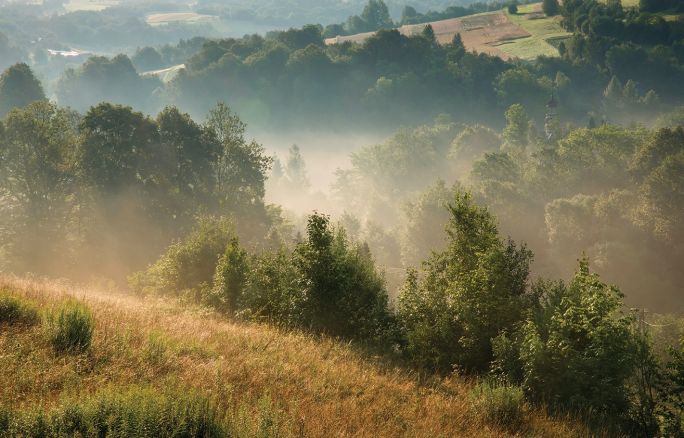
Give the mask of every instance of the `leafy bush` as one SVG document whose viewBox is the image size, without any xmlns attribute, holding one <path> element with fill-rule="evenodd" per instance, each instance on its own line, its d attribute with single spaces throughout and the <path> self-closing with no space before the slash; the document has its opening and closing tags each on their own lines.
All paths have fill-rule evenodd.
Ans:
<svg viewBox="0 0 684 438">
<path fill-rule="evenodd" d="M 532 253 L 523 246 L 519 248 L 512 241 L 504 242 L 499 237 L 494 218 L 487 209 L 475 206 L 468 193 L 457 193 L 454 202 L 449 206 L 450 218 L 447 226 L 448 246 L 444 251 L 434 253 L 424 265 L 425 275 L 420 280 L 416 272 L 410 272 L 399 298 L 399 314 L 407 339 L 406 352 L 416 363 L 430 369 L 447 372 L 458 366 L 470 371 L 488 370 L 492 356 L 491 340 L 503 330 L 512 329 L 522 318 L 531 301 L 526 289 Z"/>
<path fill-rule="evenodd" d="M 677 348 L 672 347 L 670 350 L 670 359 L 666 365 L 665 369 L 664 382 L 659 409 L 661 422 L 661 435 L 679 437 L 684 436 L 684 338 Z"/>
<path fill-rule="evenodd" d="M 201 298 L 201 291 L 212 284 L 218 262 L 229 244 L 235 237 L 233 226 L 229 219 L 205 217 L 200 219 L 195 229 L 184 239 L 170 246 L 165 254 L 155 263 L 146 270 L 132 275 L 129 280 L 134 291 L 141 294 L 180 294 L 184 292 L 189 292 L 199 299 Z"/>
<path fill-rule="evenodd" d="M 240 301 L 242 316 L 261 320 L 265 319 L 278 324 L 288 326 L 301 326 L 304 321 L 303 317 L 305 297 L 303 291 L 300 287 L 299 274 L 293 262 L 291 253 L 285 247 L 277 250 L 254 257 L 251 264 L 245 291 Z"/>
<path fill-rule="evenodd" d="M 40 410 L 14 413 L 6 410 L 0 414 L 0 426 L 4 426 L 0 436 L 72 436 L 95 437 L 115 436 L 120 437 L 219 437 L 228 436 L 210 401 L 194 392 L 180 391 L 162 393 L 149 389 L 134 389 L 124 393 L 105 391 L 86 400 L 72 400 L 67 402 L 59 409 L 50 413 Z"/>
<path fill-rule="evenodd" d="M 384 278 L 377 272 L 369 248 L 364 245 L 349 243 L 343 230 L 332 227 L 327 216 L 315 214 L 309 217 L 307 228 L 307 239 L 299 244 L 294 253 L 294 263 L 299 275 L 299 285 L 305 296 L 303 312 L 306 324 L 314 330 L 342 337 L 362 339 L 378 339 L 385 338 L 393 328 L 393 319 L 388 306 L 388 297 L 385 289 Z"/>
<path fill-rule="evenodd" d="M 590 273 L 587 260 L 583 258 L 572 281 L 566 286 L 562 282 L 546 284 L 540 292 L 541 298 L 538 308 L 519 330 L 510 337 L 503 335 L 496 341 L 498 363 L 512 381 L 518 381 L 532 399 L 548 403 L 554 408 L 604 414 L 613 419 L 623 419 L 629 408 L 628 380 L 634 373 L 639 345 L 634 329 L 634 316 L 622 314 L 623 298 L 619 290 L 600 281 L 597 275 Z"/>
<path fill-rule="evenodd" d="M 210 304 L 219 309 L 230 312 L 236 312 L 238 305 L 238 300 L 243 292 L 249 267 L 248 258 L 247 254 L 239 245 L 238 238 L 233 238 L 226 247 L 225 251 L 218 261 L 215 271 L 212 292 L 210 299 Z"/>
<path fill-rule="evenodd" d="M 471 407 L 478 417 L 483 419 L 489 423 L 506 429 L 512 431 L 518 431 L 525 421 L 526 411 L 525 397 L 523 391 L 519 386 L 515 386 L 500 382 L 487 380 L 479 383 L 473 388 L 470 394 L 470 401 Z"/>
<path fill-rule="evenodd" d="M 37 308 L 31 303 L 24 299 L 0 292 L 0 324 L 19 325 L 35 325 L 39 320 L 39 314 Z"/>
<path fill-rule="evenodd" d="M 85 351 L 90 347 L 94 329 L 94 319 L 92 314 L 88 307 L 76 300 L 70 299 L 61 304 L 59 307 L 48 312 L 45 319 L 46 329 L 49 339 L 52 344 L 54 349 L 59 352 L 66 352 L 77 353 Z"/>
</svg>

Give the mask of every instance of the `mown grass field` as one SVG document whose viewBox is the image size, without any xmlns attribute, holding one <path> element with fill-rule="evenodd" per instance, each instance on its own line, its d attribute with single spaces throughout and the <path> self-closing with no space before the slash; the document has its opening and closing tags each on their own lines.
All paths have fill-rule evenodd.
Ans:
<svg viewBox="0 0 684 438">
<path fill-rule="evenodd" d="M 0 326 L 0 407 L 21 412 L 58 409 L 66 400 L 87 399 L 105 388 L 109 394 L 126 393 L 133 388 L 164 391 L 174 387 L 186 393 L 201 393 L 220 411 L 233 436 L 297 436 L 320 437 L 342 436 L 481 437 L 521 436 L 547 437 L 590 436 L 589 432 L 577 423 L 550 418 L 539 409 L 525 407 L 522 422 L 515 430 L 504 429 L 472 406 L 472 383 L 457 377 L 426 380 L 400 366 L 359 351 L 348 343 L 279 330 L 270 326 L 229 322 L 201 308 L 182 306 L 174 301 L 147 299 L 72 287 L 65 284 L 34 281 L 6 277 L 0 279 L 0 293 L 25 299 L 43 312 L 70 295 L 76 297 L 92 310 L 96 322 L 90 350 L 79 354 L 57 354 L 46 339 L 40 324 L 32 326 Z"/>
<path fill-rule="evenodd" d="M 143 72 L 142 75 L 149 75 L 158 76 L 162 81 L 166 83 L 171 81 L 177 75 L 179 71 L 185 68 L 185 64 L 181 64 L 162 69 L 151 71 Z"/>
<path fill-rule="evenodd" d="M 101 11 L 105 9 L 119 4 L 119 0 L 70 0 L 64 4 L 64 7 L 67 12 L 84 11 Z"/>
<path fill-rule="evenodd" d="M 216 16 L 198 14 L 194 12 L 172 12 L 170 13 L 161 13 L 148 15 L 146 18 L 146 22 L 150 25 L 154 26 L 172 23 L 199 23 L 214 20 Z"/>
<path fill-rule="evenodd" d="M 541 10 L 541 2 L 519 6 L 517 14 L 507 14 L 511 21 L 522 28 L 531 35 L 528 37 L 509 41 L 499 47 L 499 49 L 514 57 L 527 60 L 534 59 L 538 56 L 558 56 L 558 51 L 552 42 L 564 39 L 570 37 L 571 33 L 566 32 L 560 25 L 560 16 L 554 17 L 548 17 L 544 16 Z"/>
</svg>

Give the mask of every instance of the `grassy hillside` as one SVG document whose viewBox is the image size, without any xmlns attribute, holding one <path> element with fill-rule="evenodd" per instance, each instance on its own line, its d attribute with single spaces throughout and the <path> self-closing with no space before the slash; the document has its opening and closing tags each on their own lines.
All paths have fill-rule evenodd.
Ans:
<svg viewBox="0 0 684 438">
<path fill-rule="evenodd" d="M 499 46 L 499 49 L 512 56 L 522 59 L 533 59 L 540 55 L 549 56 L 558 56 L 558 51 L 554 43 L 561 40 L 572 36 L 560 26 L 561 17 L 545 17 L 541 11 L 541 3 L 535 3 L 519 6 L 517 14 L 507 14 L 511 21 L 529 33 L 529 37 L 512 40 L 503 45 Z"/>
<path fill-rule="evenodd" d="M 559 56 L 555 43 L 570 36 L 560 25 L 561 17 L 546 17 L 541 11 L 541 2 L 519 6 L 517 14 L 510 14 L 504 10 L 484 13 L 421 24 L 407 25 L 398 28 L 399 32 L 407 36 L 419 34 L 428 23 L 432 26 L 437 40 L 442 44 L 450 43 L 456 33 L 460 33 L 465 46 L 469 50 L 500 57 L 504 59 L 518 58 L 527 60 L 534 59 L 538 56 Z M 374 31 L 360 34 L 327 39 L 325 44 L 334 44 L 350 41 L 360 43 L 372 36 Z"/>
<path fill-rule="evenodd" d="M 0 323 L 0 423 L 9 424 L 16 418 L 43 418 L 48 412 L 57 412 L 72 423 L 81 415 L 95 415 L 104 409 L 114 412 L 108 421 L 117 416 L 144 416 L 151 412 L 174 418 L 187 427 L 189 417 L 203 427 L 211 420 L 221 425 L 225 434 L 236 436 L 466 436 L 470 437 L 523 436 L 587 436 L 587 431 L 578 425 L 551 419 L 541 411 L 524 406 L 515 430 L 498 425 L 498 410 L 490 408 L 492 397 L 474 396 L 473 384 L 454 377 L 420 384 L 418 375 L 357 351 L 349 344 L 279 330 L 265 325 L 249 325 L 226 322 L 202 309 L 183 307 L 171 301 L 145 300 L 123 295 L 69 287 L 61 284 L 2 278 L 0 282 L 0 295 L 20 298 L 43 314 L 69 296 L 75 296 L 93 311 L 95 326 L 91 347 L 85 353 L 56 353 L 41 323 L 30 325 Z M 206 413 L 210 406 L 216 412 L 215 417 Z M 209 401 L 204 405 L 195 396 Z M 132 421 L 117 424 L 143 424 Z"/>
</svg>

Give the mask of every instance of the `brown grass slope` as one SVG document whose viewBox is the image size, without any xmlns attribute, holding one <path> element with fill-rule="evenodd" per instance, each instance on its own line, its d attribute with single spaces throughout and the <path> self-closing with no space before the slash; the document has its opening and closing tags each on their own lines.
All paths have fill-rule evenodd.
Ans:
<svg viewBox="0 0 684 438">
<path fill-rule="evenodd" d="M 56 355 L 42 335 L 40 326 L 29 328 L 0 326 L 0 404 L 16 409 L 55 408 L 65 398 L 92 394 L 104 387 L 124 388 L 131 385 L 146 385 L 161 388 L 179 386 L 198 389 L 223 406 L 237 406 L 257 423 L 265 402 L 269 405 L 285 436 L 330 437 L 383 437 L 408 436 L 412 437 L 589 436 L 589 432 L 577 423 L 553 419 L 536 409 L 528 409 L 523 427 L 513 434 L 488 423 L 470 407 L 468 395 L 471 384 L 456 377 L 421 384 L 415 374 L 358 352 L 348 344 L 298 333 L 286 332 L 264 325 L 228 322 L 205 310 L 168 300 L 144 299 L 45 281 L 0 277 L 0 291 L 23 297 L 46 310 L 70 295 L 86 303 L 94 312 L 96 325 L 93 343 L 89 352 L 79 355 Z"/>
</svg>

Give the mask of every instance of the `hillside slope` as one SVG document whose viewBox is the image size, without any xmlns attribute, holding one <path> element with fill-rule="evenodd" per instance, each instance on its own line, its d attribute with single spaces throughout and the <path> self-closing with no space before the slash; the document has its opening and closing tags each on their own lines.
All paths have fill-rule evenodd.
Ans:
<svg viewBox="0 0 684 438">
<path fill-rule="evenodd" d="M 455 35 L 459 33 L 467 50 L 499 57 L 503 59 L 534 59 L 538 56 L 558 56 L 558 50 L 550 42 L 568 38 L 571 34 L 560 27 L 560 17 L 545 17 L 541 11 L 541 3 L 519 6 L 519 14 L 512 14 L 502 11 L 487 12 L 461 17 L 419 24 L 401 26 L 397 29 L 402 35 L 409 36 L 420 34 L 426 25 L 432 25 L 437 41 L 442 44 L 450 43 Z M 342 43 L 349 41 L 360 43 L 371 37 L 376 32 L 369 32 L 359 34 L 325 39 L 327 45 Z"/>
<path fill-rule="evenodd" d="M 117 389 L 136 385 L 162 389 L 173 386 L 198 390 L 231 411 L 231 417 L 242 424 L 243 435 L 250 436 L 259 432 L 264 436 L 445 436 L 491 437 L 512 435 L 527 436 L 587 436 L 588 432 L 577 425 L 553 420 L 537 410 L 529 410 L 518 433 L 504 431 L 485 421 L 469 405 L 469 383 L 455 378 L 420 385 L 416 375 L 357 352 L 349 344 L 279 330 L 265 325 L 241 324 L 223 321 L 217 316 L 198 308 L 185 308 L 174 302 L 148 299 L 144 300 L 125 295 L 71 287 L 63 284 L 8 278 L 0 278 L 0 293 L 24 298 L 45 310 L 71 295 L 86 303 L 93 311 L 96 323 L 92 347 L 88 352 L 78 355 L 56 355 L 44 339 L 40 326 L 28 327 L 0 326 L 0 405 L 17 410 L 54 409 L 67 397 L 86 397 L 105 387 Z"/>
</svg>

